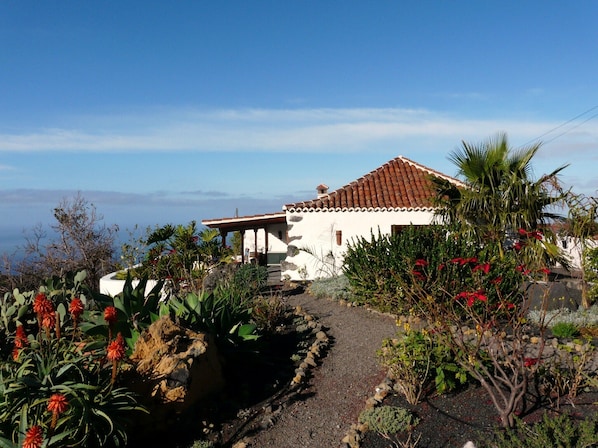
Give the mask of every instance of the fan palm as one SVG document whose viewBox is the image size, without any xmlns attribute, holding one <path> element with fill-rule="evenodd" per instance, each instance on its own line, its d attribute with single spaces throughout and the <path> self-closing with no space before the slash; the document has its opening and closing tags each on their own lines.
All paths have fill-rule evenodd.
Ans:
<svg viewBox="0 0 598 448">
<path fill-rule="evenodd" d="M 449 158 L 457 167 L 459 177 L 463 178 L 467 187 L 459 188 L 444 180 L 435 180 L 437 195 L 440 206 L 438 213 L 447 223 L 464 224 L 465 231 L 480 242 L 503 242 L 505 237 L 521 228 L 531 231 L 543 226 L 547 220 L 556 216 L 545 209 L 549 206 L 553 205 L 561 199 L 561 195 L 551 195 L 550 185 L 556 181 L 557 175 L 567 166 L 562 166 L 534 181 L 531 161 L 542 145 L 538 143 L 515 150 L 509 147 L 506 134 L 499 134 L 495 137 L 476 145 L 465 142 L 450 154 Z"/>
</svg>

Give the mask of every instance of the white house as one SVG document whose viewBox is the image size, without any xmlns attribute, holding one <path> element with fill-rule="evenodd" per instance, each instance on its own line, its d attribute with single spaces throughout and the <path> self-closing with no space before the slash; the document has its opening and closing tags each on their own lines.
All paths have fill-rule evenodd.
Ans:
<svg viewBox="0 0 598 448">
<path fill-rule="evenodd" d="M 410 225 L 429 225 L 434 218 L 434 208 L 431 199 L 434 193 L 430 177 L 437 177 L 449 180 L 459 186 L 465 186 L 462 182 L 403 157 L 399 156 L 360 178 L 332 192 L 328 192 L 328 186 L 322 185 L 317 186 L 317 197 L 311 200 L 284 205 L 281 213 L 218 219 L 202 220 L 203 225 L 220 230 L 225 244 L 228 232 L 239 231 L 243 234 L 243 260 L 256 259 L 265 264 L 280 264 L 282 277 L 294 280 L 311 279 L 330 276 L 340 272 L 344 254 L 349 243 L 358 237 L 370 238 L 371 234 L 387 234 L 399 231 L 402 227 Z"/>
</svg>

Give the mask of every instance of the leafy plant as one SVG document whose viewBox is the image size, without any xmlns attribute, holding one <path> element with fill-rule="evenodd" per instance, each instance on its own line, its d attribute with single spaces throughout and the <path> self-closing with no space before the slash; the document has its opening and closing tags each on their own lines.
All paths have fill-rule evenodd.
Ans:
<svg viewBox="0 0 598 448">
<path fill-rule="evenodd" d="M 467 371 L 456 363 L 449 346 L 443 344 L 439 338 L 425 330 L 408 330 L 404 333 L 399 333 L 396 338 L 384 340 L 382 347 L 377 353 L 381 364 L 387 368 L 389 377 L 395 381 L 395 386 L 405 397 L 409 403 L 416 405 L 419 401 L 421 395 L 432 383 L 438 393 L 446 393 L 465 383 L 469 378 Z"/>
<path fill-rule="evenodd" d="M 497 431 L 492 439 L 486 442 L 482 446 L 497 448 L 537 448 L 556 447 L 587 448 L 596 446 L 598 442 L 598 421 L 595 417 L 583 420 L 577 423 L 574 418 L 567 414 L 552 416 L 545 414 L 541 422 L 529 426 L 517 418 L 514 429 L 503 431 Z"/>
<path fill-rule="evenodd" d="M 560 338 L 569 338 L 577 336 L 579 334 L 579 330 L 576 325 L 569 322 L 559 322 L 550 327 L 550 328 L 554 336 Z"/>
<path fill-rule="evenodd" d="M 85 275 L 79 274 L 62 279 L 52 278 L 38 291 L 30 291 L 17 296 L 27 309 L 16 322 L 16 328 L 10 337 L 13 347 L 10 357 L 0 359 L 0 445 L 12 447 L 16 444 L 27 446 L 35 441 L 48 447 L 73 446 L 97 447 L 102 446 L 124 446 L 127 440 L 126 421 L 135 412 L 144 411 L 131 391 L 116 384 L 117 374 L 124 360 L 124 341 L 121 348 L 118 338 L 109 344 L 107 340 L 90 338 L 80 331 L 79 324 L 84 314 L 84 297 L 80 291 Z"/>
<path fill-rule="evenodd" d="M 351 300 L 351 294 L 349 282 L 345 275 L 339 275 L 335 277 L 315 279 L 309 286 L 309 293 L 318 298 L 328 298 L 336 300 L 342 299 L 347 300 Z"/>
<path fill-rule="evenodd" d="M 370 408 L 363 411 L 359 416 L 359 422 L 367 425 L 369 430 L 374 431 L 392 442 L 394 434 L 405 432 L 411 433 L 412 429 L 419 423 L 419 419 L 413 415 L 410 411 L 404 408 L 400 407 L 383 405 L 378 407 Z"/>
<path fill-rule="evenodd" d="M 93 294 L 94 305 L 96 309 L 91 309 L 86 313 L 85 320 L 81 325 L 81 330 L 91 336 L 103 335 L 112 340 L 111 334 L 121 333 L 128 345 L 128 354 L 131 353 L 141 332 L 159 318 L 159 304 L 162 294 L 163 282 L 159 282 L 147 293 L 147 278 L 140 279 L 134 287 L 132 277 L 129 273 L 122 292 L 113 297 L 98 293 Z M 113 322 L 107 322 L 105 312 L 108 307 L 113 307 L 117 313 Z"/>
<path fill-rule="evenodd" d="M 282 302 L 280 295 L 273 295 L 269 297 L 259 296 L 253 299 L 251 303 L 251 318 L 259 330 L 270 332 L 273 330 L 286 319 L 288 308 L 289 307 Z"/>
<path fill-rule="evenodd" d="M 231 291 L 221 287 L 211 292 L 189 293 L 182 297 L 175 296 L 170 298 L 161 314 L 167 309 L 188 328 L 195 331 L 206 332 L 214 336 L 218 343 L 235 345 L 243 341 L 255 340 L 259 336 L 255 335 L 256 325 L 250 322 L 251 314 L 248 302 L 231 293 Z"/>
<path fill-rule="evenodd" d="M 194 220 L 186 226 L 169 224 L 155 229 L 144 242 L 147 252 L 141 265 L 133 269 L 135 275 L 141 278 L 145 277 L 160 280 L 166 280 L 166 286 L 169 292 L 175 293 L 179 291 L 196 291 L 201 289 L 203 280 L 213 268 L 229 259 L 231 251 L 220 244 L 218 231 L 214 229 L 205 229 L 199 232 L 196 224 Z"/>
</svg>

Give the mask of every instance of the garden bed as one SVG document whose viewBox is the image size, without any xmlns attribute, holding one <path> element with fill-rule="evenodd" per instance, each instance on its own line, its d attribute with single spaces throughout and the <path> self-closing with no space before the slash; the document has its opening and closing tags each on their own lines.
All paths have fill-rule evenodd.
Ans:
<svg viewBox="0 0 598 448">
<path fill-rule="evenodd" d="M 500 421 L 493 405 L 484 389 L 478 386 L 472 386 L 464 390 L 446 395 L 428 397 L 416 405 L 411 405 L 401 396 L 393 394 L 386 397 L 380 405 L 399 406 L 410 410 L 420 421 L 413 430 L 412 441 L 419 440 L 417 447 L 426 448 L 462 448 L 467 441 L 474 441 L 479 448 L 484 445 L 480 441 L 488 441 L 496 429 L 500 431 Z M 545 413 L 552 417 L 568 413 L 577 420 L 598 416 L 598 391 L 590 391 L 579 394 L 573 401 L 568 399 L 552 400 L 545 398 L 534 406 L 530 398 L 528 411 L 518 415 L 522 420 L 528 423 L 540 422 Z M 389 448 L 389 440 L 374 432 L 370 431 L 364 434 L 361 446 L 365 448 Z M 406 441 L 407 434 L 397 435 L 397 440 Z"/>
</svg>

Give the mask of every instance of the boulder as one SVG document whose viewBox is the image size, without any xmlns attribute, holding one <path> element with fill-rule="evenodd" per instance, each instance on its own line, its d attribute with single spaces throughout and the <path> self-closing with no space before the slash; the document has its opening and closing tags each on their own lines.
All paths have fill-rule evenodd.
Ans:
<svg viewBox="0 0 598 448">
<path fill-rule="evenodd" d="M 211 343 L 210 338 L 207 334 L 198 333 L 178 325 L 168 316 L 163 316 L 142 333 L 136 343 L 131 359 L 135 367 L 135 389 L 143 397 L 148 399 L 152 415 L 180 413 L 210 395 L 222 389 L 224 384 L 221 366 L 215 344 Z"/>
</svg>

